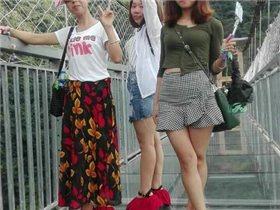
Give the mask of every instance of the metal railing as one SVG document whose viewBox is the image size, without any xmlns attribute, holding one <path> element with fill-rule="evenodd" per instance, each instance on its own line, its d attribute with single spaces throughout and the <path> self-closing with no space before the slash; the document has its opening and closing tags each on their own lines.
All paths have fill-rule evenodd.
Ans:
<svg viewBox="0 0 280 210">
<path fill-rule="evenodd" d="M 250 67 L 244 78 L 252 84 L 254 88 L 254 101 L 248 108 L 248 118 L 244 118 L 243 128 L 247 136 L 249 142 L 252 147 L 250 149 L 253 154 L 267 154 L 261 158 L 258 155 L 255 160 L 255 164 L 258 170 L 262 172 L 258 177 L 262 187 L 264 195 L 272 198 L 274 195 L 274 200 L 277 200 L 277 197 L 280 193 L 280 189 L 276 188 L 274 183 L 279 183 L 280 178 L 277 174 L 277 163 L 279 162 L 280 154 L 280 132 L 279 128 L 280 122 L 280 108 L 279 110 L 280 98 L 279 84 L 280 78 L 280 12 L 271 25 L 267 35 L 265 38 L 261 48 Z"/>
<path fill-rule="evenodd" d="M 273 59 L 262 69 L 256 73 L 256 74 L 250 81 L 254 88 L 254 100 L 252 104 L 248 108 L 248 114 L 252 121 L 254 125 L 258 127 L 259 131 L 264 135 L 266 140 L 270 143 L 275 152 L 280 156 L 280 132 L 279 128 L 280 122 L 280 114 L 279 110 L 280 98 L 279 84 L 280 78 L 280 53 L 277 53 Z M 250 130 L 250 126 L 246 127 L 245 125 L 246 130 L 250 133 L 249 138 L 255 139 L 257 134 Z"/>
<path fill-rule="evenodd" d="M 254 88 L 254 101 L 248 107 L 247 118 L 243 118 L 243 128 L 248 139 L 249 144 L 252 145 L 249 149 L 252 154 L 265 154 L 261 156 L 257 155 L 255 159 L 255 164 L 259 172 L 263 172 L 258 175 L 259 182 L 263 190 L 263 194 L 275 201 L 279 198 L 280 190 L 275 183 L 280 183 L 280 178 L 277 172 L 279 167 L 280 149 L 280 131 L 279 127 L 280 123 L 280 111 L 279 107 L 280 103 L 280 90 L 279 90 L 280 74 L 280 12 L 271 25 L 259 51 L 246 74 L 244 78 L 252 84 Z"/>
<path fill-rule="evenodd" d="M 268 141 L 272 143 L 274 148 L 276 152 L 280 155 L 280 132 L 279 128 L 280 122 L 280 109 L 279 111 L 280 97 L 279 85 L 280 77 L 280 12 L 273 23 L 272 22 L 271 28 L 266 37 L 259 52 L 244 78 L 248 81 L 254 86 L 255 98 L 253 102 L 249 107 L 249 111 L 248 113 L 250 117 L 263 133 Z M 254 136 L 250 136 L 250 138 L 254 138 Z"/>
</svg>

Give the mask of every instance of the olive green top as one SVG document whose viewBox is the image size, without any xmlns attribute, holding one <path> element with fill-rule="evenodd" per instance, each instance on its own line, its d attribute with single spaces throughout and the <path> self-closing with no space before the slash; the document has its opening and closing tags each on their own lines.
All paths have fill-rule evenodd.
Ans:
<svg viewBox="0 0 280 210">
<path fill-rule="evenodd" d="M 176 24 L 175 26 L 181 33 L 185 44 L 189 45 L 192 51 L 202 64 L 206 68 L 210 67 L 210 71 L 212 71 L 212 65 L 215 61 L 219 57 L 224 35 L 223 27 L 220 21 L 214 18 L 210 18 L 207 22 L 190 27 L 180 25 Z M 164 25 L 161 30 L 161 51 L 160 66 L 158 74 L 158 77 L 162 77 L 165 69 L 176 68 L 181 68 L 181 75 L 191 72 L 201 70 L 188 53 L 183 47 L 182 43 L 174 28 L 169 27 L 168 25 Z"/>
</svg>

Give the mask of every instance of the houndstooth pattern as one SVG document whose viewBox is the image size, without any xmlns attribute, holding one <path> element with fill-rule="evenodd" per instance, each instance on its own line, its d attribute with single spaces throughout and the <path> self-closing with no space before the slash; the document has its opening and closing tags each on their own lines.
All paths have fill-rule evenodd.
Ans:
<svg viewBox="0 0 280 210">
<path fill-rule="evenodd" d="M 223 117 L 215 99 L 214 92 L 208 78 L 203 71 L 197 71 L 182 75 L 178 72 L 164 74 L 161 85 L 159 100 L 159 115 L 157 125 L 157 130 L 160 131 L 181 130 L 185 127 L 200 128 L 209 127 L 220 124 L 224 122 Z"/>
</svg>

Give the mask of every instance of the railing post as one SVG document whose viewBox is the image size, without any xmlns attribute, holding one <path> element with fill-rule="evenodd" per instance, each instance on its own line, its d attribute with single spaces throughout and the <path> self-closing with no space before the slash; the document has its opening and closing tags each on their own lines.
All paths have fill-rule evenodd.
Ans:
<svg viewBox="0 0 280 210">
<path fill-rule="evenodd" d="M 255 25 L 254 41 L 254 60 L 255 60 L 257 53 L 257 29 Z"/>
<path fill-rule="evenodd" d="M 1 155 L 0 156 L 0 209 L 3 209 L 3 203 L 2 186 L 2 177 L 1 173 L 2 175 L 1 168 L 2 168 Z M 3 115 L 1 111 L 3 109 L 0 109 L 0 136 L 2 133 L 2 115 Z M 3 97 L 2 91 L 2 87 L 0 84 L 0 106 L 2 103 L 2 95 Z M 1 65 L 0 67 L 0 71 L 1 69 L 0 76 L 0 81 L 2 81 L 2 78 L 3 76 L 1 72 L 3 71 L 3 67 Z M 0 139 L 0 151 L 2 151 L 2 136 Z"/>
<path fill-rule="evenodd" d="M 260 8 L 260 22 L 259 31 L 260 29 L 259 36 L 259 50 L 260 50 L 262 42 L 262 11 Z"/>
<path fill-rule="evenodd" d="M 9 210 L 15 210 L 15 201 L 14 186 L 13 165 L 12 161 L 13 161 L 12 151 L 11 136 L 11 125 L 10 121 L 9 96 L 8 75 L 8 70 L 6 65 L 4 68 L 1 68 L 2 79 L 3 97 L 3 107 L 5 123 L 4 122 L 5 134 L 5 146 L 6 160 L 8 187 L 8 196 Z"/>
<path fill-rule="evenodd" d="M 251 54 L 251 66 L 254 60 L 254 38 L 251 38 L 251 51 L 252 49 Z"/>
<path fill-rule="evenodd" d="M 29 186 L 29 209 L 31 210 L 35 210 L 36 208 L 36 204 L 35 199 L 36 197 L 35 192 L 34 171 L 34 165 L 33 146 L 32 127 L 31 110 L 31 106 L 30 87 L 30 83 L 29 78 L 30 72 L 28 68 L 24 71 L 24 87 L 25 103 L 26 123 L 26 134 L 28 153 L 28 166 Z"/>
<path fill-rule="evenodd" d="M 57 125 L 61 123 L 62 123 L 60 118 L 56 118 L 53 116 L 51 116 L 51 128 L 52 132 L 51 136 L 52 142 L 52 149 L 53 163 L 52 161 L 53 169 L 53 173 L 52 171 L 53 177 L 53 183 L 52 181 L 53 187 L 53 197 L 54 201 L 57 201 L 58 200 L 58 196 L 59 170 L 58 171 L 59 166 L 60 148 L 61 138 L 61 134 L 62 130 L 57 128 Z M 51 60 L 50 65 L 52 70 L 53 69 L 58 69 L 60 61 L 58 60 Z M 51 79 L 50 83 L 53 84 L 56 78 L 56 75 L 53 73 L 51 77 Z M 48 88 L 50 88 L 50 95 L 52 95 L 52 86 Z"/>
<path fill-rule="evenodd" d="M 26 208 L 25 184 L 24 171 L 24 160 L 23 153 L 22 132 L 22 126 L 21 109 L 20 96 L 19 75 L 19 71 L 17 66 L 13 72 L 13 80 L 14 92 L 14 96 L 15 102 L 14 100 L 15 110 L 15 119 L 17 146 L 17 152 L 18 170 L 19 190 L 20 210 L 25 210 Z"/>
<path fill-rule="evenodd" d="M 41 121 L 40 110 L 40 94 L 39 89 L 40 91 L 39 84 L 39 71 L 37 70 L 33 72 L 33 76 L 34 102 L 34 108 L 35 116 L 34 114 L 35 122 L 35 129 L 36 137 L 35 135 L 36 141 L 36 152 L 37 172 L 37 176 L 38 184 L 37 188 L 39 193 L 38 196 L 38 206 L 40 209 L 44 208 L 44 183 L 43 172 L 42 143 Z"/>
<path fill-rule="evenodd" d="M 251 46 L 250 44 L 248 49 L 249 53 L 249 64 L 247 68 L 249 68 L 251 64 Z"/>
<path fill-rule="evenodd" d="M 48 72 L 44 71 L 42 73 L 42 87 L 43 107 L 43 111 L 44 137 L 45 163 L 45 176 L 46 196 L 46 201 L 47 205 L 50 205 L 51 203 L 51 177 L 50 150 L 50 146 L 49 127 L 49 112 L 48 107 L 49 102 L 48 99 L 47 84 L 48 86 L 47 79 L 47 73 Z"/>
<path fill-rule="evenodd" d="M 271 96 L 270 85 L 270 78 L 271 77 L 267 76 L 267 89 L 268 99 L 267 103 L 269 118 L 269 129 L 268 133 L 269 133 L 271 141 L 273 138 L 273 129 L 272 112 Z"/>
<path fill-rule="evenodd" d="M 270 19 L 270 0 L 268 0 L 268 27 L 269 29 Z"/>
<path fill-rule="evenodd" d="M 125 73 L 123 70 L 121 74 L 122 76 L 122 103 L 124 108 L 123 111 L 122 115 L 123 119 L 123 123 L 124 137 L 124 151 L 125 149 L 124 153 L 125 155 L 124 159 L 125 165 L 128 161 L 128 150 L 127 146 L 128 148 L 127 141 L 128 132 L 127 125 L 127 114 L 126 116 L 127 109 L 125 109 L 126 105 L 126 87 L 125 83 L 126 85 L 125 78 Z"/>
</svg>

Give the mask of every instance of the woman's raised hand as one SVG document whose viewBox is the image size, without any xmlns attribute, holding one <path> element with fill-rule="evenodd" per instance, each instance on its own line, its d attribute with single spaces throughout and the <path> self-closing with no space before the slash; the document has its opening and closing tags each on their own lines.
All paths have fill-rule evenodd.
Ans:
<svg viewBox="0 0 280 210">
<path fill-rule="evenodd" d="M 230 34 L 224 42 L 222 46 L 225 52 L 232 52 L 230 53 L 235 54 L 236 52 L 236 43 L 235 39 L 232 39 L 232 35 Z"/>
<path fill-rule="evenodd" d="M 10 31 L 11 27 L 7 26 L 0 26 L 0 34 L 8 34 Z"/>
<path fill-rule="evenodd" d="M 104 12 L 100 6 L 98 6 L 98 8 L 100 16 L 100 20 L 104 28 L 105 27 L 109 27 L 113 26 L 114 15 L 110 7 L 111 7 L 111 0 L 108 0 L 108 5 L 106 10 Z"/>
</svg>

